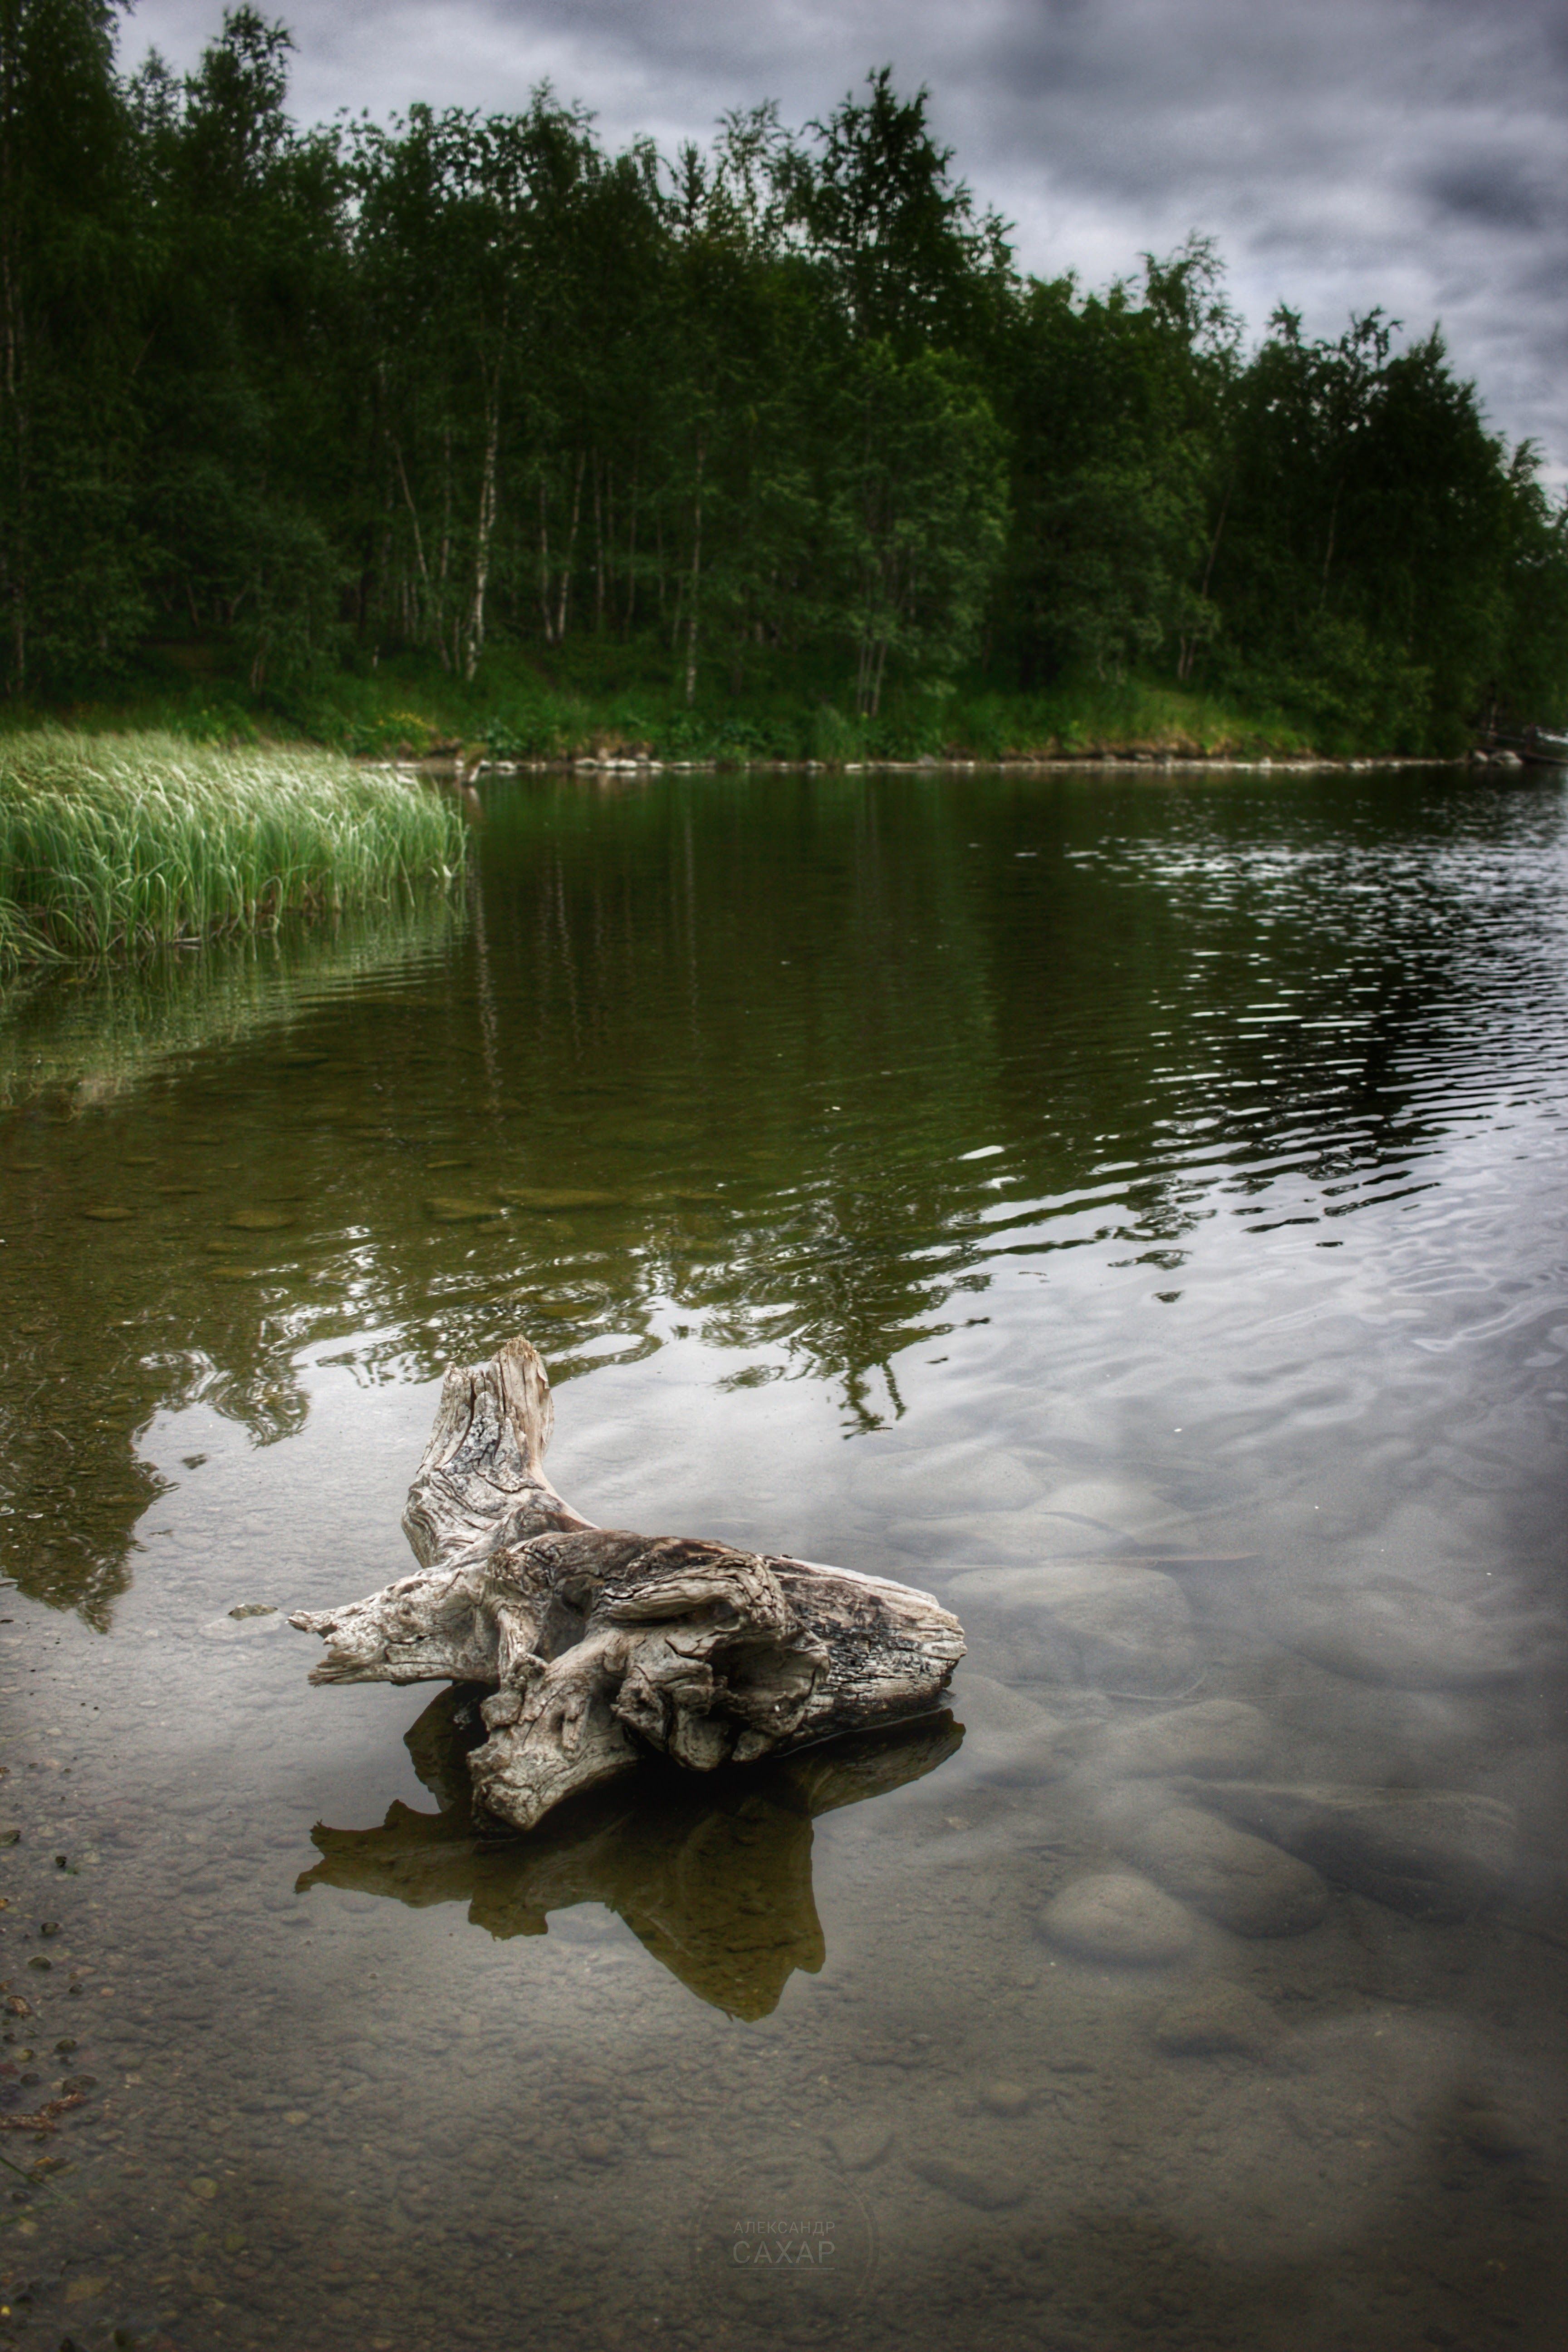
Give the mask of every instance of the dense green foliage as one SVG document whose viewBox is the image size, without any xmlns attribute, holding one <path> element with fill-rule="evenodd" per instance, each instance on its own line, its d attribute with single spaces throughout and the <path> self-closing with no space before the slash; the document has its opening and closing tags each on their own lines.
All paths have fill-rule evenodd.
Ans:
<svg viewBox="0 0 1568 2352">
<path fill-rule="evenodd" d="M 662 749 L 679 751 L 679 711 L 706 746 L 773 700 L 830 756 L 868 744 L 896 708 L 907 740 L 968 732 L 953 701 L 1140 680 L 1200 690 L 1340 748 L 1453 749 L 1487 703 L 1551 720 L 1568 711 L 1568 533 L 1527 449 L 1502 446 L 1433 333 L 1404 345 L 1377 312 L 1318 342 L 1283 309 L 1247 352 L 1203 239 L 1104 292 L 1026 278 L 930 131 L 924 97 L 901 98 L 886 71 L 797 136 L 767 107 L 727 118 L 708 151 L 605 152 L 585 115 L 542 89 L 521 116 L 430 110 L 300 131 L 286 114 L 289 35 L 247 6 L 232 10 L 195 75 L 118 71 L 112 0 L 0 0 L 0 675 L 12 699 L 43 704 L 191 677 L 309 725 L 331 680 L 421 663 L 491 698 L 497 735 L 535 736 L 552 694 L 642 694 L 658 703 Z"/>
<path fill-rule="evenodd" d="M 164 944 L 279 920 L 289 913 L 363 906 L 452 879 L 463 864 L 463 819 L 457 801 L 404 775 L 362 768 L 332 753 L 217 751 L 153 733 L 100 739 L 41 729 L 0 743 L 0 974 L 60 953 Z"/>
</svg>

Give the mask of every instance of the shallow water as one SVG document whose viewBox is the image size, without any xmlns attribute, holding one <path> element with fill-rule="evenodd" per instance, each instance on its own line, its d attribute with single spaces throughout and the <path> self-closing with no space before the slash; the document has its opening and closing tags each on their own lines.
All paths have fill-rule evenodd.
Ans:
<svg viewBox="0 0 1568 2352">
<path fill-rule="evenodd" d="M 432 2351 L 454 2343 L 1283 2351 L 1554 2346 L 1565 2284 L 1563 1441 L 1568 854 L 1562 786 L 1431 772 L 1350 776 L 528 779 L 491 784 L 467 905 L 16 996 L 0 1045 L 3 1738 L 2 2118 L 65 2098 L 49 2129 L 0 2137 L 0 2341 Z M 281 1616 L 367 1592 L 405 1565 L 397 1520 L 443 1370 L 521 1328 L 542 1349 L 558 1394 L 553 1479 L 594 1519 L 843 1561 L 938 1591 L 970 1637 L 947 1715 L 889 1738 L 709 1781 L 651 1770 L 523 1842 L 487 1838 L 467 1811 L 461 1696 L 306 1685 L 314 1646 Z"/>
</svg>

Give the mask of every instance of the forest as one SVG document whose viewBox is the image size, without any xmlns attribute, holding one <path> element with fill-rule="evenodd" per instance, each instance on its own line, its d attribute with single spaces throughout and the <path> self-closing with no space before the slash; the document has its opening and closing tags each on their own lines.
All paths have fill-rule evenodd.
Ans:
<svg viewBox="0 0 1568 2352">
<path fill-rule="evenodd" d="M 11 720 L 95 702 L 247 715 L 371 750 L 425 689 L 504 751 L 549 749 L 574 695 L 681 746 L 786 753 L 999 748 L 1038 709 L 1143 684 L 1177 709 L 1214 698 L 1329 750 L 1461 751 L 1485 707 L 1553 724 L 1568 714 L 1568 523 L 1531 446 L 1500 440 L 1433 328 L 1410 331 L 1377 310 L 1318 341 L 1282 306 L 1250 343 L 1226 297 L 1221 257 L 1201 234 L 1105 289 L 1028 276 L 933 132 L 927 98 L 879 69 L 822 121 L 792 131 L 767 103 L 727 115 L 706 147 L 605 149 L 585 110 L 542 87 L 520 114 L 430 110 L 301 127 L 289 114 L 289 33 L 250 7 L 231 9 L 193 74 L 123 61 L 121 12 L 107 0 L 0 0 L 0 683 Z"/>
</svg>

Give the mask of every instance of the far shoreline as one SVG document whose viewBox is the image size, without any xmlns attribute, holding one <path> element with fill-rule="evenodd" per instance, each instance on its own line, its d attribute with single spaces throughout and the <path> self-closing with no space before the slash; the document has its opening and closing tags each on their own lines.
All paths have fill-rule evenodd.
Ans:
<svg viewBox="0 0 1568 2352">
<path fill-rule="evenodd" d="M 684 760 L 590 754 L 525 760 L 466 760 L 454 756 L 404 761 L 360 759 L 354 764 L 374 771 L 474 784 L 489 777 L 554 774 L 643 776 L 684 773 L 763 773 L 790 775 L 892 774 L 920 776 L 973 774 L 1118 773 L 1344 773 L 1413 769 L 1468 768 L 1478 772 L 1524 772 L 1522 764 L 1462 755 L 1448 758 L 1394 753 L 1349 758 L 1323 754 L 1234 755 L 1224 753 L 1152 753 L 1108 751 L 1101 753 L 1030 754 L 994 759 L 928 757 L 912 761 L 833 761 L 741 759 Z"/>
</svg>

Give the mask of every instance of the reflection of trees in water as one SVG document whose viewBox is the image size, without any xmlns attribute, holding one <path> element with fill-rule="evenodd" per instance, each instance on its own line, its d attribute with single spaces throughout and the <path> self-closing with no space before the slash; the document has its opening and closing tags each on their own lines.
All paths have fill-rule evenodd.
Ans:
<svg viewBox="0 0 1568 2352">
<path fill-rule="evenodd" d="M 837 1384 L 854 1426 L 898 1411 L 896 1356 L 975 1312 L 998 1255 L 1091 1246 L 1177 1267 L 1195 1223 L 1234 1193 L 1246 1214 L 1287 1165 L 1314 1195 L 1310 1214 L 1338 1215 L 1441 1134 L 1457 1087 L 1528 1059 L 1559 980 L 1542 942 L 1548 820 L 1527 803 L 1511 833 L 1482 800 L 1390 779 L 1347 814 L 1345 783 L 1181 788 L 1111 781 L 898 778 L 658 778 L 614 799 L 560 779 L 495 787 L 484 837 L 482 976 L 474 937 L 411 929 L 405 962 L 346 931 L 342 964 L 306 942 L 213 963 L 211 1049 L 189 973 L 111 983 L 49 1033 L 82 1072 L 141 1080 L 100 1103 L 57 1087 L 0 1122 L 7 1204 L 5 1558 L 35 1593 L 101 1608 L 125 1576 L 134 1520 L 156 1490 L 127 1449 L 156 1409 L 205 1398 L 265 1442 L 297 1426 L 305 1408 L 293 1367 L 304 1345 L 353 1334 L 361 1377 L 423 1379 L 526 1328 L 562 1376 L 649 1347 L 656 1307 L 736 1355 L 742 1379 L 806 1375 Z M 272 1231 L 235 1229 L 235 1211 L 260 1205 L 283 1220 Z M 132 1215 L 96 1224 L 80 1213 L 106 1200 Z"/>
<path fill-rule="evenodd" d="M 694 1775 L 652 1760 L 637 1774 L 569 1803 L 525 1837 L 500 1835 L 473 1818 L 465 1754 L 484 1732 L 473 1725 L 472 1694 L 448 1690 L 433 1701 L 405 1737 L 417 1773 L 442 1808 L 432 1815 L 395 1801 L 379 1828 L 349 1832 L 319 1825 L 310 1833 L 322 1859 L 298 1882 L 302 1893 L 321 1885 L 374 1894 L 417 1907 L 463 1901 L 471 1924 L 498 1938 L 547 1934 L 551 1916 L 592 1904 L 618 1914 L 651 1955 L 704 2000 L 745 2020 L 771 2014 L 794 1971 L 818 1972 L 826 1955 L 812 1887 L 813 1817 L 889 1791 L 929 1773 L 958 1748 L 963 1736 L 946 1710 L 894 1730 L 833 1742 L 783 1762 Z"/>
<path fill-rule="evenodd" d="M 170 1181 L 235 1212 L 277 1178 L 290 1124 L 285 1114 L 268 1138 L 227 1131 L 230 1092 L 208 1075 L 214 1057 L 259 1051 L 286 1097 L 305 1076 L 331 1067 L 326 1050 L 299 1042 L 343 992 L 368 988 L 386 974 L 438 966 L 463 929 L 461 903 L 427 895 L 408 905 L 286 925 L 277 931 L 116 964 L 54 971 L 0 993 L 0 1178 L 4 1190 L 7 1313 L 0 1341 L 0 1562 L 35 1597 L 81 1607 L 98 1623 L 127 1580 L 134 1525 L 165 1488 L 135 1454 L 134 1441 L 159 1408 L 207 1400 L 265 1444 L 301 1425 L 307 1409 L 292 1365 L 298 1318 L 272 1298 L 259 1315 L 247 1268 L 226 1269 L 216 1250 L 198 1282 L 180 1240 L 200 1245 Z M 118 1223 L 100 1218 L 104 1208 L 129 1213 Z"/>
</svg>

